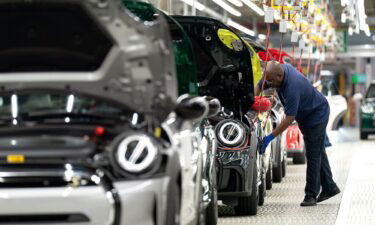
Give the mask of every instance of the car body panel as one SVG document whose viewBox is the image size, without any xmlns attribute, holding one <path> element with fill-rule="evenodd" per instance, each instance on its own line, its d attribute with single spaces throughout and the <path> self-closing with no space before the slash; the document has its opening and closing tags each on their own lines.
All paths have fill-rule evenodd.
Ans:
<svg viewBox="0 0 375 225">
<path fill-rule="evenodd" d="M 85 11 L 94 27 L 110 37 L 112 47 L 99 68 L 92 71 L 23 71 L 0 73 L 0 78 L 2 85 L 1 96 L 10 94 L 15 97 L 35 91 L 65 93 L 68 100 L 70 95 L 97 99 L 128 109 L 133 118 L 122 114 L 123 121 L 107 126 L 99 123 L 101 132 L 94 129 L 97 124 L 86 124 L 81 121 L 77 126 L 73 126 L 70 118 L 62 122 L 49 124 L 45 120 L 27 121 L 27 115 L 20 114 L 16 116 L 9 111 L 8 116 L 13 119 L 12 133 L 22 136 L 43 135 L 54 135 L 76 136 L 76 130 L 90 130 L 78 137 L 84 140 L 88 139 L 96 143 L 94 152 L 88 157 L 65 158 L 57 163 L 55 159 L 43 153 L 39 161 L 30 161 L 27 157 L 16 165 L 5 161 L 0 171 L 19 172 L 20 168 L 43 167 L 23 178 L 24 185 L 31 181 L 37 176 L 42 180 L 32 191 L 21 194 L 21 190 L 13 183 L 4 182 L 10 189 L 0 187 L 2 193 L 9 192 L 6 202 L 15 201 L 19 208 L 9 207 L 0 214 L 8 217 L 21 212 L 21 202 L 28 202 L 23 206 L 26 213 L 50 214 L 53 210 L 70 212 L 67 206 L 72 210 L 83 211 L 89 219 L 84 224 L 106 225 L 141 224 L 165 225 L 174 224 L 178 214 L 181 224 L 197 224 L 197 205 L 201 199 L 201 179 L 203 159 L 200 147 L 202 135 L 200 128 L 191 121 L 183 120 L 174 111 L 177 101 L 177 81 L 172 50 L 172 42 L 169 35 L 167 24 L 163 17 L 153 15 L 140 18 L 128 9 L 122 1 L 116 0 L 103 3 L 89 0 L 72 0 L 68 3 L 51 0 L 46 0 L 41 4 L 34 2 L 14 1 L 21 7 L 38 7 L 45 3 L 58 9 L 66 7 L 71 3 Z M 157 156 L 151 164 L 154 168 L 140 174 L 121 169 L 118 161 L 114 159 L 120 146 L 116 141 L 127 139 L 128 132 L 149 137 L 155 145 Z M 59 187 L 54 187 L 50 176 L 51 168 L 57 166 L 66 166 L 59 175 Z M 175 210 L 181 206 L 175 204 L 178 182 L 183 186 L 181 212 Z M 75 175 L 75 167 L 88 167 L 93 174 L 88 174 L 87 178 Z M 78 104 L 74 99 L 68 104 L 63 97 L 63 105 Z M 35 196 L 40 198 L 30 205 Z M 8 3 L 1 2 L 0 7 L 4 7 Z M 69 115 L 70 109 L 62 110 Z M 14 106 L 20 103 L 12 100 Z M 134 164 L 144 159 L 140 157 Z M 93 187 L 85 185 L 89 182 Z M 147 7 L 143 10 L 153 10 Z M 45 122 L 46 126 L 39 126 Z M 98 116 L 106 116 L 102 113 Z"/>
<path fill-rule="evenodd" d="M 334 75 L 332 71 L 323 70 L 322 72 L 321 70 L 321 92 L 326 98 L 329 104 L 330 108 L 330 113 L 329 120 L 327 126 L 327 131 L 332 130 L 336 130 L 338 129 L 338 125 L 340 121 L 345 115 L 347 111 L 348 107 L 346 99 L 341 95 L 340 95 L 334 79 Z M 320 87 L 318 87 L 319 91 Z"/>
</svg>

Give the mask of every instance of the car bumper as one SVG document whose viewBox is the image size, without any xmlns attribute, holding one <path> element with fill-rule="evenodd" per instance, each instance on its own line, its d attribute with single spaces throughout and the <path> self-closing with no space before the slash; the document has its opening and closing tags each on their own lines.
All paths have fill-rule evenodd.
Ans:
<svg viewBox="0 0 375 225">
<path fill-rule="evenodd" d="M 166 224 L 167 200 L 168 186 L 171 179 L 167 176 L 143 180 L 114 182 L 112 185 L 103 180 L 99 181 L 97 185 L 73 187 L 75 186 L 53 187 L 8 188 L 0 188 L 0 224 L 8 224 L 7 221 L 12 221 L 12 224 L 23 225 L 57 224 L 62 225 L 135 225 L 139 224 L 146 225 L 157 225 Z"/>
<path fill-rule="evenodd" d="M 361 116 L 361 126 L 360 128 L 361 132 L 371 133 L 375 133 L 375 114 L 366 114 L 362 113 Z"/>
<path fill-rule="evenodd" d="M 226 151 L 218 150 L 218 162 L 219 166 L 218 171 L 218 196 L 220 200 L 224 197 L 232 197 L 249 196 L 251 195 L 253 178 L 253 173 L 254 163 L 256 163 L 256 154 L 254 154 L 255 150 L 250 147 L 245 150 L 241 151 Z"/>
</svg>

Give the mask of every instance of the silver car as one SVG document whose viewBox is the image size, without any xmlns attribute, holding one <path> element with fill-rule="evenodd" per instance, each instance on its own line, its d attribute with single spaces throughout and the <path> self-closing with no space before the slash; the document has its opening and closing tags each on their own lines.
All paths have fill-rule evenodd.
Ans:
<svg viewBox="0 0 375 225">
<path fill-rule="evenodd" d="M 0 0 L 1 24 L 8 34 L 1 36 L 0 71 L 0 144 L 2 165 L 0 169 L 0 218 L 3 223 L 26 224 L 78 224 L 93 225 L 178 224 L 189 220 L 188 216 L 194 214 L 193 197 L 201 188 L 201 184 L 196 182 L 202 169 L 203 155 L 199 149 L 202 132 L 194 126 L 194 122 L 206 117 L 209 110 L 207 101 L 201 97 L 184 97 L 177 100 L 176 78 L 170 38 L 163 18 L 157 17 L 153 23 L 145 23 L 128 11 L 120 0 L 69 0 L 65 1 L 45 0 L 30 1 L 12 0 Z"/>
</svg>

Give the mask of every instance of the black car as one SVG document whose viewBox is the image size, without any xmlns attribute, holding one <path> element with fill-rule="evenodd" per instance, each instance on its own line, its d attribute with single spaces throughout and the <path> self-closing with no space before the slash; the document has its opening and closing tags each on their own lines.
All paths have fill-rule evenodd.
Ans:
<svg viewBox="0 0 375 225">
<path fill-rule="evenodd" d="M 372 83 L 368 89 L 364 100 L 361 107 L 360 122 L 360 138 L 363 140 L 368 139 L 368 135 L 373 134 L 375 134 L 375 83 Z"/>
<path fill-rule="evenodd" d="M 199 94 L 211 96 L 219 99 L 222 105 L 221 114 L 210 121 L 215 124 L 216 133 L 219 143 L 217 158 L 218 162 L 218 184 L 219 198 L 224 204 L 235 206 L 236 215 L 256 215 L 259 201 L 259 187 L 260 183 L 258 153 L 258 137 L 260 137 L 261 128 L 256 119 L 256 113 L 252 113 L 251 108 L 254 100 L 253 77 L 250 55 L 243 42 L 233 31 L 221 22 L 216 20 L 202 17 L 195 17 L 173 16 L 180 23 L 190 38 L 193 45 L 198 69 Z M 228 41 L 228 37 L 235 39 Z"/>
</svg>

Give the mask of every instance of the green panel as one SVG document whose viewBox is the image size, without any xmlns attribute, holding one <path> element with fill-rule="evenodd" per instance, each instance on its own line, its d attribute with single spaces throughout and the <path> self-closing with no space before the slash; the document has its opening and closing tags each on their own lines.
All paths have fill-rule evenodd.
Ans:
<svg viewBox="0 0 375 225">
<path fill-rule="evenodd" d="M 352 77 L 352 82 L 353 84 L 362 83 L 366 83 L 366 79 L 367 80 L 366 74 L 353 74 Z"/>
<path fill-rule="evenodd" d="M 151 4 L 143 2 L 140 2 L 132 0 L 122 0 L 123 3 L 126 8 L 143 21 L 152 21 L 156 20 L 156 10 Z"/>
<path fill-rule="evenodd" d="M 187 93 L 191 95 L 198 95 L 198 84 L 196 64 L 194 56 L 193 51 L 192 45 L 189 38 L 186 33 L 183 29 L 180 24 L 171 17 L 165 15 L 170 27 L 171 36 L 173 40 L 173 50 L 175 58 L 176 70 L 177 70 L 178 86 L 179 95 L 185 94 Z"/>
<path fill-rule="evenodd" d="M 361 128 L 375 128 L 374 123 L 374 119 L 373 114 L 369 114 L 361 113 Z"/>
<path fill-rule="evenodd" d="M 152 21 L 157 18 L 156 14 L 164 15 L 168 22 L 170 26 L 171 34 L 173 41 L 173 50 L 175 58 L 176 69 L 177 73 L 179 95 L 185 94 L 187 93 L 191 95 L 198 95 L 197 76 L 196 65 L 193 53 L 192 46 L 188 37 L 181 26 L 172 18 L 166 15 L 162 12 L 154 8 L 151 4 L 143 2 L 127 0 L 122 0 L 126 8 L 143 21 Z"/>
</svg>

